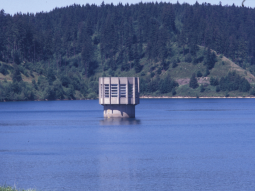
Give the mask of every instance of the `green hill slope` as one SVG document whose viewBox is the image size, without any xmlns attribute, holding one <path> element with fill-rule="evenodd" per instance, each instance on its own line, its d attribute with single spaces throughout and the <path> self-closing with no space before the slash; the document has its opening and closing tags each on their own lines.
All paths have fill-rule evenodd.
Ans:
<svg viewBox="0 0 255 191">
<path fill-rule="evenodd" d="M 175 48 L 173 52 L 175 52 L 171 59 L 166 59 L 164 63 L 153 61 L 145 57 L 141 59 L 140 63 L 142 68 L 138 73 L 133 66 L 134 62 L 127 62 L 132 67 L 127 71 L 123 70 L 119 65 L 114 72 L 111 68 L 106 69 L 106 65 L 99 65 L 96 69 L 94 75 L 88 77 L 84 77 L 82 68 L 75 61 L 80 59 L 81 55 L 77 55 L 70 58 L 67 65 L 61 69 L 57 68 L 47 68 L 48 64 L 40 62 L 35 64 L 23 62 L 19 65 L 1 62 L 0 71 L 0 95 L 2 101 L 15 100 L 44 100 L 67 99 L 96 99 L 98 91 L 98 78 L 102 76 L 114 76 L 118 77 L 125 76 L 135 76 L 140 77 L 141 87 L 141 96 L 150 97 L 159 97 L 161 96 L 174 97 L 249 97 L 254 96 L 254 91 L 255 77 L 248 71 L 237 65 L 226 57 L 211 50 L 210 54 L 215 54 L 214 67 L 208 70 L 207 59 L 208 50 L 200 46 L 195 56 L 190 56 L 189 53 L 183 55 L 182 48 Z M 249 89 L 244 91 L 240 90 L 222 89 L 220 83 L 221 79 L 233 73 L 237 76 L 239 76 L 240 80 L 245 78 L 250 85 Z M 189 84 L 190 79 L 193 74 L 195 74 L 199 87 L 193 89 Z M 212 84 L 211 79 L 217 80 L 216 84 Z M 76 63 L 77 67 L 74 66 Z"/>
</svg>

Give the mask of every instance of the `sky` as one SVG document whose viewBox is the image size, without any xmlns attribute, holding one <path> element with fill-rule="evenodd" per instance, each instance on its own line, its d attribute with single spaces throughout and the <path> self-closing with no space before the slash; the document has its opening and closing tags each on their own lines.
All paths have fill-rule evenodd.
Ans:
<svg viewBox="0 0 255 191">
<path fill-rule="evenodd" d="M 92 0 L 94 1 L 88 0 L 36 0 L 0 0 L 0 10 L 3 9 L 5 10 L 5 13 L 8 13 L 12 15 L 18 12 L 25 13 L 29 12 L 30 13 L 44 12 L 48 12 L 52 10 L 56 7 L 63 7 L 74 4 L 94 4 L 99 5 L 101 4 L 103 0 Z M 120 2 L 123 4 L 130 3 L 128 4 L 133 4 L 141 2 L 151 2 L 154 0 L 105 0 L 104 2 L 105 4 L 110 3 L 117 4 Z M 232 5 L 233 3 L 238 6 L 241 6 L 242 2 L 242 0 L 221 0 L 223 6 L 224 5 Z M 254 8 L 255 6 L 255 0 L 245 0 L 244 4 L 246 7 L 250 7 Z M 204 2 L 212 4 L 219 4 L 220 0 L 197 0 L 198 2 L 200 4 Z M 196 0 L 178 0 L 181 4 L 185 2 L 191 4 L 195 4 Z M 164 1 L 167 2 L 175 3 L 178 1 L 176 0 L 167 0 L 169 1 Z M 159 3 L 162 0 L 158 0 Z M 153 1 L 156 2 L 155 0 Z"/>
</svg>

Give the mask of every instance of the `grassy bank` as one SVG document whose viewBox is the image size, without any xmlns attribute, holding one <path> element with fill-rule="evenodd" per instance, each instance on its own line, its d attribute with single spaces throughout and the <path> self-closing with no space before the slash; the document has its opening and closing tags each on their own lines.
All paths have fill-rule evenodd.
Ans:
<svg viewBox="0 0 255 191">
<path fill-rule="evenodd" d="M 0 191 L 36 191 L 33 189 L 25 189 L 27 190 L 22 189 L 18 189 L 11 187 L 7 186 L 9 187 L 4 186 L 0 186 Z"/>
</svg>

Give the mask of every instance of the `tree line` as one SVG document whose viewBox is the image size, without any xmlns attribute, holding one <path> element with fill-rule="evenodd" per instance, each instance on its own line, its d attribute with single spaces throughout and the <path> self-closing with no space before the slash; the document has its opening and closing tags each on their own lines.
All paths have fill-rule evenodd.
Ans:
<svg viewBox="0 0 255 191">
<path fill-rule="evenodd" d="M 248 63 L 251 65 L 255 65 L 255 26 L 254 22 L 255 14 L 255 10 L 251 8 L 233 6 L 212 5 L 208 3 L 190 5 L 186 3 L 182 4 L 173 4 L 164 2 L 156 3 L 120 4 L 115 6 L 112 4 L 104 4 L 104 2 L 99 6 L 86 4 L 81 6 L 76 4 L 62 8 L 56 8 L 52 11 L 48 13 L 43 12 L 34 14 L 30 13 L 25 14 L 17 13 L 12 16 L 0 10 L 0 60 L 6 62 L 13 62 L 18 64 L 22 61 L 35 62 L 43 60 L 47 61 L 60 67 L 65 65 L 63 58 L 67 58 L 82 53 L 82 64 L 85 70 L 85 75 L 90 75 L 96 61 L 100 63 L 109 62 L 107 67 L 111 67 L 114 71 L 117 65 L 122 65 L 123 70 L 130 68 L 128 62 L 133 61 L 137 72 L 139 72 L 139 59 L 145 55 L 150 59 L 158 59 L 163 61 L 172 54 L 168 44 L 171 42 L 178 42 L 178 45 L 182 47 L 188 46 L 190 54 L 194 55 L 198 45 L 206 46 L 219 52 L 234 60 L 241 66 Z"/>
</svg>

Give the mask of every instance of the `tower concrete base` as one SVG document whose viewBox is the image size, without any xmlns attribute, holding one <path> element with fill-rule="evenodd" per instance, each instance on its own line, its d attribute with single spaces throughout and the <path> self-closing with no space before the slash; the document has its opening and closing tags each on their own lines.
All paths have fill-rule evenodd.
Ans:
<svg viewBox="0 0 255 191">
<path fill-rule="evenodd" d="M 117 105 L 104 105 L 104 117 L 107 118 L 119 117 L 124 118 L 135 118 L 135 105 L 130 105 L 132 104 L 126 105 L 119 105 L 115 104 Z"/>
</svg>

